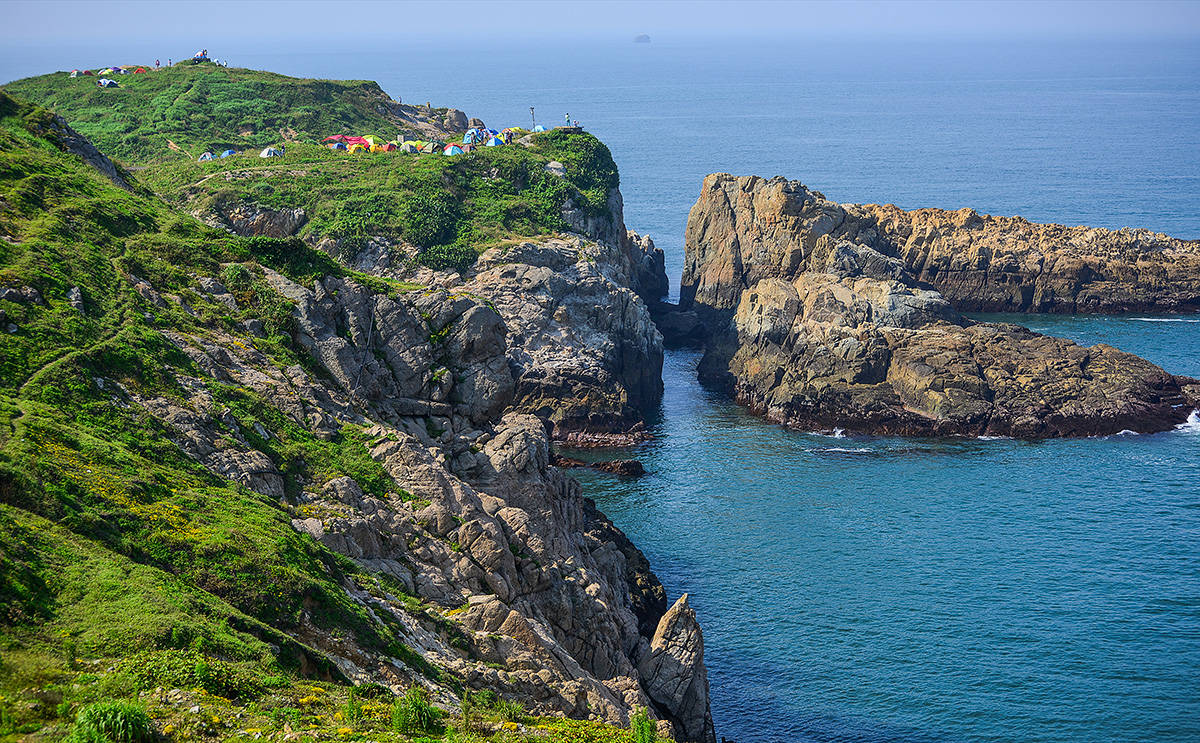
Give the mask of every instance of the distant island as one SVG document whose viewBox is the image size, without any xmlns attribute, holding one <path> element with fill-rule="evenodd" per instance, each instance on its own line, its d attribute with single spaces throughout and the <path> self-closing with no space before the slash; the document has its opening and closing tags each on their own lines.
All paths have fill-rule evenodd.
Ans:
<svg viewBox="0 0 1200 743">
<path fill-rule="evenodd" d="M 642 43 L 647 44 L 651 42 L 650 35 L 642 33 L 637 35 L 633 39 L 634 43 Z"/>
</svg>

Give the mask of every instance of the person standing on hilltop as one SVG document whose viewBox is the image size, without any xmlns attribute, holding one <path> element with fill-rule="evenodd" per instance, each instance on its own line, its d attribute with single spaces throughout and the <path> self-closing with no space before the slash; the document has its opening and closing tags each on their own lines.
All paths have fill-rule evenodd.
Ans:
<svg viewBox="0 0 1200 743">
<path fill-rule="evenodd" d="M 156 59 L 155 64 L 155 70 L 160 69 L 160 60 L 158 59 Z"/>
<path fill-rule="evenodd" d="M 571 121 L 569 113 L 565 113 L 564 116 L 564 125 L 569 127 L 571 125 Z"/>
</svg>

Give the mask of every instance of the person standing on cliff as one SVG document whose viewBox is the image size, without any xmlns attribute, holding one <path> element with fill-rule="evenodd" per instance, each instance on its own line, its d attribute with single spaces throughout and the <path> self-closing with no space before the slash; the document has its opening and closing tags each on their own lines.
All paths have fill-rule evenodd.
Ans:
<svg viewBox="0 0 1200 743">
<path fill-rule="evenodd" d="M 564 125 L 569 127 L 571 125 L 571 121 L 569 113 L 565 113 L 567 114 L 564 114 Z"/>
<path fill-rule="evenodd" d="M 155 64 L 155 68 L 156 70 L 160 68 L 160 60 L 158 59 L 156 59 Z"/>
</svg>

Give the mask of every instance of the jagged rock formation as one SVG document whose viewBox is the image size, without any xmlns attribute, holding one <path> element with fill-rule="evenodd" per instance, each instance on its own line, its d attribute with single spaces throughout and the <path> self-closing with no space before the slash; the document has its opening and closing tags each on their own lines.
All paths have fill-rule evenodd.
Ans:
<svg viewBox="0 0 1200 743">
<path fill-rule="evenodd" d="M 554 439 L 583 445 L 625 443 L 638 438 L 644 413 L 658 403 L 662 390 L 663 344 L 644 303 L 630 287 L 634 284 L 634 266 L 623 246 L 575 238 L 523 243 L 512 248 L 491 250 L 481 256 L 463 289 L 487 298 L 505 320 L 509 335 L 509 358 L 516 380 L 515 406 L 549 422 Z"/>
<path fill-rule="evenodd" d="M 1200 309 L 1200 242 L 1179 239 L 1142 229 L 1113 230 L 1032 223 L 1019 217 L 992 217 L 967 208 L 952 212 L 936 209 L 902 210 L 894 206 L 837 204 L 795 182 L 777 178 L 746 183 L 740 190 L 706 186 L 688 227 L 688 245 L 720 244 L 720 240 L 705 240 L 704 233 L 714 227 L 703 216 L 728 206 L 738 211 L 739 250 L 752 257 L 740 268 L 732 262 L 734 255 L 689 254 L 683 281 L 686 292 L 692 286 L 705 305 L 732 308 L 732 279 L 744 269 L 749 283 L 763 275 L 794 274 L 822 236 L 872 248 L 884 259 L 896 259 L 912 278 L 930 285 L 961 311 L 1068 312 L 1189 311 Z"/>
<path fill-rule="evenodd" d="M 662 393 L 663 342 L 647 309 L 668 291 L 663 254 L 650 238 L 625 229 L 620 191 L 613 188 L 605 212 L 591 215 L 569 203 L 563 205 L 563 218 L 580 232 L 488 251 L 465 273 L 432 271 L 415 264 L 415 247 L 376 236 L 352 252 L 330 237 L 314 237 L 317 247 L 356 269 L 473 294 L 488 299 L 508 329 L 509 360 L 516 383 L 513 405 L 546 421 L 555 440 L 579 446 L 625 445 L 643 439 L 645 415 L 656 408 Z M 244 236 L 293 237 L 307 221 L 303 209 L 270 209 L 250 203 L 216 201 L 196 216 Z"/>
<path fill-rule="evenodd" d="M 237 335 L 166 333 L 204 376 L 179 380 L 191 396 L 183 400 L 114 391 L 164 423 L 182 449 L 214 473 L 272 498 L 285 498 L 285 478 L 249 438 L 269 433 L 247 431 L 208 392 L 212 379 L 249 389 L 319 436 L 332 437 L 346 424 L 368 426 L 369 450 L 400 489 L 385 496 L 370 495 L 350 476 L 304 484 L 293 526 L 371 570 L 391 577 L 404 591 L 442 610 L 440 615 L 414 610 L 401 596 L 379 595 L 357 585 L 346 588 L 366 607 L 403 627 L 405 639 L 427 662 L 449 670 L 473 687 L 493 689 L 538 710 L 625 723 L 633 708 L 649 706 L 681 740 L 712 742 L 700 629 L 685 604 L 667 612 L 666 595 L 643 555 L 581 494 L 579 484 L 553 465 L 544 423 L 527 414 L 507 412 L 520 385 L 509 366 L 506 326 L 494 309 L 465 294 L 421 290 L 393 297 L 376 294 L 350 280 L 328 277 L 307 288 L 267 270 L 269 284 L 294 304 L 295 339 L 322 371 L 318 377 L 297 366 L 281 369 Z M 347 677 L 401 686 L 416 682 L 432 687 L 446 703 L 454 702 L 449 688 L 421 675 L 421 669 L 326 635 L 311 624 L 302 640 L 326 653 Z M 219 281 L 208 279 L 197 284 L 218 302 L 235 301 Z M 183 302 L 137 279 L 147 303 Z"/>
<path fill-rule="evenodd" d="M 1047 437 L 1162 430 L 1185 420 L 1200 391 L 1193 380 L 1174 377 L 1142 359 L 1101 344 L 1086 349 L 1068 341 L 1039 335 L 1017 326 L 974 322 L 960 316 L 945 297 L 914 278 L 902 259 L 884 252 L 876 230 L 855 230 L 844 209 L 794 181 L 709 175 L 688 220 L 683 307 L 701 311 L 714 329 L 700 373 L 729 386 L 740 400 L 772 419 L 805 429 L 840 428 L 874 433 L 999 435 Z"/>
</svg>

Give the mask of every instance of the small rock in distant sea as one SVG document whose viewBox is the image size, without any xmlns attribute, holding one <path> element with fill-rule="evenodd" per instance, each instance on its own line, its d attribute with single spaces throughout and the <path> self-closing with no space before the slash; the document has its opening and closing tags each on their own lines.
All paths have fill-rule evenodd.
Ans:
<svg viewBox="0 0 1200 743">
<path fill-rule="evenodd" d="M 647 43 L 647 44 L 651 42 L 650 36 L 647 34 L 638 34 L 633 39 L 634 43 Z"/>
</svg>

